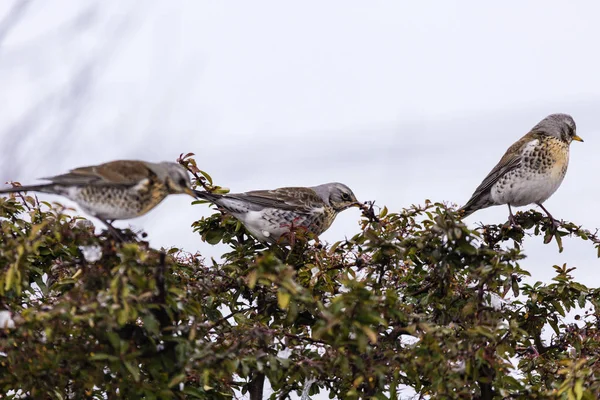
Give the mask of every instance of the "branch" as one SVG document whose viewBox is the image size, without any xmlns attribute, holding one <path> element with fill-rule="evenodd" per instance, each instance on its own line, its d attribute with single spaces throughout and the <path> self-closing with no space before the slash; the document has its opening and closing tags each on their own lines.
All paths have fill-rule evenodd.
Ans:
<svg viewBox="0 0 600 400">
<path fill-rule="evenodd" d="M 10 31 L 19 21 L 25 13 L 26 9 L 32 2 L 32 0 L 15 0 L 11 8 L 5 17 L 0 23 L 0 47 Z"/>
<path fill-rule="evenodd" d="M 159 252 L 159 262 L 154 275 L 158 292 L 158 293 L 153 299 L 153 303 L 159 305 L 158 309 L 153 309 L 152 312 L 159 322 L 162 329 L 172 324 L 171 318 L 166 310 L 166 295 L 167 291 L 165 279 L 166 265 L 166 254 L 163 252 Z"/>
<path fill-rule="evenodd" d="M 304 337 L 289 333 L 284 333 L 284 336 L 300 341 L 305 341 L 310 343 L 315 344 L 327 345 L 328 343 L 324 341 L 308 337 Z"/>
<path fill-rule="evenodd" d="M 235 311 L 223 317 L 211 324 L 209 324 L 208 329 L 212 329 L 226 321 L 235 315 L 249 311 L 255 310 L 259 307 L 253 306 L 255 307 L 252 307 Z"/>
<path fill-rule="evenodd" d="M 209 192 L 213 192 L 214 188 L 206 184 L 207 178 L 201 174 L 203 174 L 201 170 L 197 166 L 195 160 L 191 157 L 195 155 L 194 153 L 189 153 L 185 155 L 181 154 L 180 153 L 180 157 L 176 161 L 181 165 L 194 176 L 198 184 L 200 184 L 205 191 Z"/>
</svg>

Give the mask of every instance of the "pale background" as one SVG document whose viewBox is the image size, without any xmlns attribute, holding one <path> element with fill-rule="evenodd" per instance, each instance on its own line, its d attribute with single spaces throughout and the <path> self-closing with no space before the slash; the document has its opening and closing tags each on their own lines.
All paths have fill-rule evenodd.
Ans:
<svg viewBox="0 0 600 400">
<path fill-rule="evenodd" d="M 218 184 L 239 191 L 340 181 L 351 187 L 360 200 L 374 200 L 394 211 L 426 199 L 463 204 L 506 149 L 546 115 L 557 111 L 572 114 L 586 143 L 573 143 L 569 171 L 561 188 L 545 205 L 556 216 L 593 228 L 600 226 L 597 210 L 600 118 L 599 2 L 591 1 L 572 3 L 553 1 L 462 2 L 306 1 L 294 4 L 275 1 L 227 2 L 189 1 L 2 0 L 0 12 L 0 180 L 26 183 L 76 167 L 118 159 L 175 160 L 180 153 L 195 152 L 199 166 L 211 174 Z M 223 249 L 205 244 L 190 229 L 191 222 L 211 212 L 206 205 L 190 207 L 190 197 L 172 196 L 145 217 L 120 223 L 146 229 L 154 246 L 175 246 L 217 257 Z M 552 264 L 576 266 L 575 276 L 588 286 L 598 287 L 600 263 L 591 244 L 565 239 L 565 251 L 559 255 L 555 244 L 543 245 L 540 237 L 526 240 L 527 259 L 521 264 L 538 280 L 547 281 L 553 276 Z M 322 238 L 335 242 L 358 231 L 359 210 L 345 211 Z M 495 207 L 469 216 L 468 222 L 500 223 L 506 221 L 507 207 Z"/>
</svg>

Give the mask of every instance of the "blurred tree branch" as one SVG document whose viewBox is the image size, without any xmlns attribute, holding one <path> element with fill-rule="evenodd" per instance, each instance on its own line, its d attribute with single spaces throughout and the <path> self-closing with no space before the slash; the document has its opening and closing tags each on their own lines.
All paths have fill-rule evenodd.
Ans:
<svg viewBox="0 0 600 400">
<path fill-rule="evenodd" d="M 39 137 L 38 149 L 45 149 L 45 156 L 65 152 L 64 148 L 72 144 L 78 122 L 93 99 L 96 77 L 112 62 L 112 56 L 124 42 L 125 32 L 132 28 L 131 16 L 125 16 L 120 19 L 111 22 L 111 28 L 107 30 L 102 46 L 97 48 L 88 56 L 80 57 L 76 66 L 70 66 L 73 70 L 66 82 L 49 90 L 41 89 L 37 98 L 17 119 L 2 132 L 2 150 L 5 155 L 1 162 L 4 180 L 17 176 L 23 164 L 22 144 L 34 137 Z M 100 1 L 88 3 L 76 16 L 64 24 L 66 29 L 60 31 L 54 40 L 62 46 L 68 46 L 84 32 L 98 29 L 100 18 L 95 18 L 101 9 Z M 6 18 L 12 15 L 11 21 L 23 16 L 25 8 L 31 4 L 31 0 L 14 2 L 13 11 Z M 1 27 L 6 25 L 6 32 L 15 26 L 16 22 L 0 25 L 0 34 L 2 31 Z M 65 64 L 53 66 L 65 70 Z M 50 82 L 43 82 L 45 87 Z M 39 41 L 46 40 L 40 36 Z M 65 60 L 60 59 L 61 64 Z"/>
<path fill-rule="evenodd" d="M 28 8 L 33 2 L 33 0 L 15 0 L 12 6 L 8 12 L 5 16 L 0 22 L 0 49 L 5 39 L 9 34 L 12 29 L 18 24 L 25 14 Z"/>
</svg>

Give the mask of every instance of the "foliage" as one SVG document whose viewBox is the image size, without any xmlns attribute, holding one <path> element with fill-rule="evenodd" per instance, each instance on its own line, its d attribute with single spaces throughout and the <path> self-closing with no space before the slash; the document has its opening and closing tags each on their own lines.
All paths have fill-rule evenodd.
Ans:
<svg viewBox="0 0 600 400">
<path fill-rule="evenodd" d="M 428 201 L 393 214 L 383 207 L 376 218 L 364 216 L 359 235 L 330 245 L 314 240 L 297 231 L 293 249 L 262 245 L 247 235 L 234 218 L 218 213 L 196 222 L 193 227 L 205 241 L 227 243 L 231 248 L 219 262 L 173 248 L 166 251 L 152 249 L 142 240 L 120 244 L 104 234 L 96 234 L 88 220 L 67 215 L 58 204 L 39 203 L 34 197 L 0 199 L 1 234 L 0 257 L 0 309 L 9 309 L 16 327 L 0 329 L 0 396 L 61 399 L 67 398 L 228 399 L 242 392 L 259 399 L 264 377 L 273 387 L 272 399 L 287 399 L 291 393 L 301 393 L 307 379 L 315 379 L 309 394 L 327 390 L 332 398 L 405 399 L 404 386 L 412 387 L 421 398 L 486 399 L 520 398 L 537 399 L 600 399 L 600 372 L 599 291 L 572 280 L 570 266 L 553 266 L 557 274 L 551 283 L 525 284 L 522 279 L 530 274 L 519 266 L 525 256 L 521 247 L 524 234 L 539 236 L 562 247 L 561 236 L 572 235 L 599 247 L 597 236 L 573 224 L 562 222 L 557 229 L 536 211 L 516 214 L 524 230 L 506 225 L 492 225 L 469 229 L 449 206 Z M 566 313 L 581 308 L 577 323 L 565 323 Z"/>
</svg>

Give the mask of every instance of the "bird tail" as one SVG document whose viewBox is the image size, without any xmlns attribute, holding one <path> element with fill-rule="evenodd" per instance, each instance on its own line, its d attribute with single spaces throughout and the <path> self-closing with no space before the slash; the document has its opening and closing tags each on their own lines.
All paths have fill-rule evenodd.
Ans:
<svg viewBox="0 0 600 400">
<path fill-rule="evenodd" d="M 468 204 L 458 210 L 458 212 L 462 218 L 464 218 L 470 215 L 474 212 L 476 211 L 476 209 L 470 205 Z"/>
<path fill-rule="evenodd" d="M 458 211 L 462 218 L 464 218 L 481 209 L 489 207 L 494 204 L 491 199 L 489 193 L 488 193 L 477 196 L 474 196 L 461 208 Z"/>
<path fill-rule="evenodd" d="M 0 194 L 3 194 L 19 192 L 26 192 L 30 191 L 50 193 L 52 192 L 51 188 L 55 185 L 52 184 L 39 184 L 41 185 L 19 186 L 8 188 L 0 189 Z"/>
</svg>

